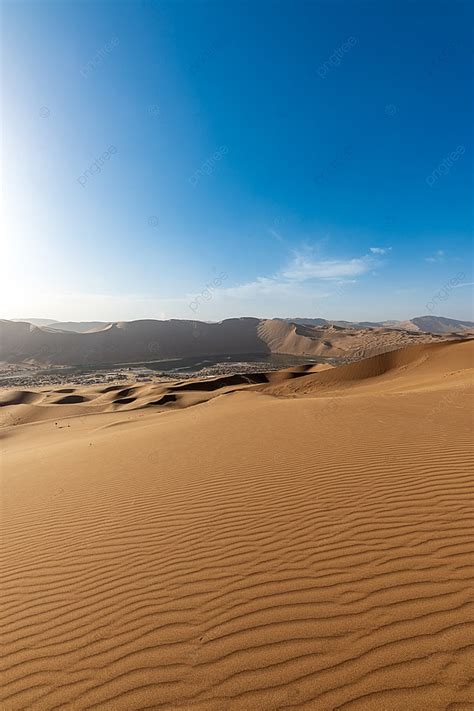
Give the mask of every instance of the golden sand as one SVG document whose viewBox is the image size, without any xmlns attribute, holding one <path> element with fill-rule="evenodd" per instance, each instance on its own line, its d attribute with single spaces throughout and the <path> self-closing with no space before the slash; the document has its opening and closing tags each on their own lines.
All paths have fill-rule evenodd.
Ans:
<svg viewBox="0 0 474 711">
<path fill-rule="evenodd" d="M 474 708 L 472 504 L 472 383 L 474 342 L 415 346 L 324 372 L 304 367 L 256 378 L 135 386 L 128 388 L 79 388 L 3 393 L 2 514 L 2 709 L 192 709 L 198 711 L 299 709 L 367 711 L 465 710 Z"/>
</svg>

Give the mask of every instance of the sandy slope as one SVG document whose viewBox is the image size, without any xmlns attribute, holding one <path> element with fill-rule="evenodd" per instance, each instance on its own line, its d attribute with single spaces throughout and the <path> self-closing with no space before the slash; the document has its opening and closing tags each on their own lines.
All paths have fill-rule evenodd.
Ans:
<svg viewBox="0 0 474 711">
<path fill-rule="evenodd" d="M 472 504 L 469 482 L 472 472 L 472 402 L 473 342 L 417 347 L 325 372 L 274 375 L 271 382 L 202 384 L 165 393 L 203 400 L 198 406 L 146 405 L 157 393 L 132 392 L 133 402 L 93 406 L 90 401 L 55 404 L 44 400 L 78 393 L 25 395 L 22 404 L 3 406 L 3 576 L 1 622 L 4 666 L 3 709 L 242 709 L 250 711 L 295 708 L 362 711 L 436 710 L 465 711 L 474 707 Z M 28 424 L 9 426 L 19 409 Z"/>
</svg>

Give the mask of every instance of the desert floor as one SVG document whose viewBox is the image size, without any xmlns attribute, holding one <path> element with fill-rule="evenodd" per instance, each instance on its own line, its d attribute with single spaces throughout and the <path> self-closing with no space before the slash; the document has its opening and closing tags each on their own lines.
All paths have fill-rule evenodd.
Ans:
<svg viewBox="0 0 474 711">
<path fill-rule="evenodd" d="M 473 710 L 474 628 L 472 529 L 472 413 L 474 341 L 414 346 L 335 369 L 297 368 L 268 376 L 153 386 L 2 392 L 2 551 L 1 632 L 3 668 L 2 709 L 194 709 L 198 711 L 300 709 L 367 711 Z"/>
</svg>

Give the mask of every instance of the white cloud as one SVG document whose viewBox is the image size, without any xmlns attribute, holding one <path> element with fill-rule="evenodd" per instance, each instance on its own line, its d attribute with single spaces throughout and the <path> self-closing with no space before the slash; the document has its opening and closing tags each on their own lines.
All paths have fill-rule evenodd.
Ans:
<svg viewBox="0 0 474 711">
<path fill-rule="evenodd" d="M 392 250 L 392 247 L 370 247 L 370 251 L 374 254 L 382 255 L 387 253 Z"/>
<path fill-rule="evenodd" d="M 430 262 L 443 262 L 446 254 L 444 250 L 437 250 L 434 254 L 425 258 L 425 261 Z"/>
<path fill-rule="evenodd" d="M 197 318 L 224 318 L 228 316 L 254 315 L 259 316 L 279 315 L 283 317 L 309 309 L 319 314 L 321 300 L 337 298 L 346 293 L 346 289 L 358 281 L 353 278 L 369 273 L 376 264 L 375 258 L 370 255 L 345 260 L 339 259 L 327 259 L 317 260 L 305 253 L 295 255 L 286 267 L 272 276 L 259 277 L 250 282 L 233 285 L 225 285 L 196 300 L 196 296 L 189 297 L 192 302 L 192 310 Z"/>
<path fill-rule="evenodd" d="M 289 265 L 282 272 L 282 276 L 287 279 L 297 281 L 305 281 L 311 279 L 321 279 L 325 280 L 340 279 L 346 277 L 359 276 L 368 272 L 374 265 L 373 259 L 368 255 L 359 258 L 355 258 L 347 260 L 314 260 L 303 255 L 297 255 Z"/>
<path fill-rule="evenodd" d="M 269 276 L 261 276 L 244 283 L 232 283 L 231 273 L 220 287 L 210 287 L 204 283 L 194 291 L 178 296 L 127 294 L 64 294 L 46 295 L 35 302 L 36 308 L 34 314 L 27 305 L 9 316 L 44 316 L 64 320 L 130 320 L 142 318 L 188 318 L 202 320 L 218 320 L 226 318 L 243 316 L 270 317 L 274 316 L 289 317 L 299 313 L 322 314 L 321 303 L 326 311 L 330 303 L 345 297 L 362 275 L 369 274 L 377 263 L 375 256 L 370 254 L 350 259 L 318 259 L 308 250 L 303 253 L 296 253 L 286 266 Z"/>
<path fill-rule="evenodd" d="M 331 295 L 330 290 L 319 289 L 302 284 L 288 281 L 277 278 L 273 278 L 259 277 L 254 281 L 234 286 L 216 289 L 214 298 L 218 301 L 230 301 L 256 303 L 261 299 L 280 299 L 284 300 L 296 297 L 314 298 L 318 299 L 325 298 Z"/>
</svg>

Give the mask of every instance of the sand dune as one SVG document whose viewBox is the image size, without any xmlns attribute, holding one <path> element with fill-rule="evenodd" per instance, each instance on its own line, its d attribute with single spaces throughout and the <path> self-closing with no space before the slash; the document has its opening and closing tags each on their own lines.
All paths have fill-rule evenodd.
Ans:
<svg viewBox="0 0 474 711">
<path fill-rule="evenodd" d="M 472 411 L 474 343 L 468 342 L 415 346 L 318 373 L 305 367 L 270 374 L 178 383 L 58 389 L 3 394 L 2 463 L 3 521 L 1 622 L 4 664 L 2 709 L 195 709 L 199 711 L 299 709 L 370 711 L 466 710 L 474 707 L 474 606 L 472 591 Z"/>
<path fill-rule="evenodd" d="M 380 328 L 356 328 L 329 324 L 321 326 L 298 324 L 279 319 L 234 318 L 215 323 L 186 320 L 146 320 L 111 323 L 79 333 L 58 330 L 57 325 L 38 327 L 29 324 L 0 320 L 0 362 L 66 365 L 128 363 L 179 357 L 191 357 L 244 354 L 280 354 L 337 358 L 362 358 L 418 342 L 433 342 L 443 337 L 435 334 Z"/>
<path fill-rule="evenodd" d="M 449 334 L 469 332 L 472 334 L 474 327 L 474 322 L 465 320 L 452 319 L 444 317 L 432 315 L 427 315 L 400 321 L 393 320 L 378 322 L 362 321 L 358 322 L 342 321 L 328 321 L 324 319 L 302 318 L 288 319 L 299 324 L 323 326 L 333 324 L 345 327 L 362 328 L 381 328 L 402 330 L 427 332 L 441 334 Z"/>
<path fill-rule="evenodd" d="M 457 382 L 464 383 L 473 365 L 473 348 L 474 340 L 457 343 L 454 349 L 452 344 L 444 343 L 422 344 L 380 354 L 318 374 L 310 373 L 303 379 L 297 382 L 284 382 L 277 387 L 266 388 L 266 392 L 278 395 L 297 395 L 310 394 L 315 395 L 328 389 L 335 395 L 339 389 L 358 388 L 363 387 L 372 391 L 376 386 L 378 394 L 394 389 L 411 391 L 427 386 L 437 389 L 451 387 Z"/>
<path fill-rule="evenodd" d="M 297 317 L 284 320 L 296 324 L 320 326 L 328 326 L 333 324 L 345 327 L 358 328 L 384 328 L 413 331 L 421 331 L 441 334 L 446 333 L 462 333 L 466 331 L 474 332 L 474 322 L 443 317 L 430 314 L 403 320 L 392 320 L 379 322 L 363 321 L 358 322 L 329 320 L 322 318 L 303 318 Z M 71 331 L 84 333 L 95 330 L 101 330 L 111 324 L 107 322 L 61 322 L 50 319 L 23 318 L 12 320 L 16 322 L 20 321 L 29 323 L 36 326 L 48 326 L 53 329 Z"/>
<path fill-rule="evenodd" d="M 293 379 L 331 369 L 332 365 L 322 364 L 311 364 L 298 366 L 279 371 L 238 374 L 201 379 L 187 380 L 180 382 L 101 386 L 103 385 L 42 388 L 33 391 L 10 389 L 0 390 L 0 423 L 17 425 L 29 422 L 55 419 L 68 415 L 75 416 L 122 410 L 132 410 L 155 407 L 171 406 L 181 408 L 205 402 L 210 399 L 242 389 L 248 389 L 259 384 L 273 384 L 286 383 Z M 64 405 L 77 405 L 81 404 L 80 408 L 65 409 Z"/>
</svg>

